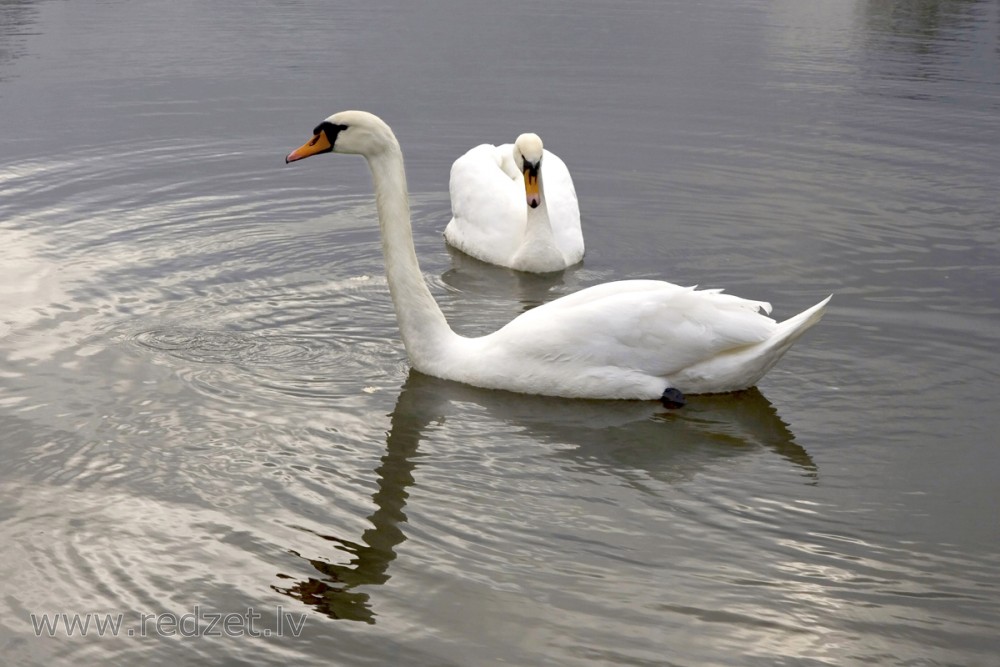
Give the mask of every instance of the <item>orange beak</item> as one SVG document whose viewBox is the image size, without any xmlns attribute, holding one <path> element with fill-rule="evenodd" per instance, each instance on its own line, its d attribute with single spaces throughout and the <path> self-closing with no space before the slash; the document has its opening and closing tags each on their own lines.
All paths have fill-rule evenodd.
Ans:
<svg viewBox="0 0 1000 667">
<path fill-rule="evenodd" d="M 524 170 L 524 174 L 526 197 L 527 204 L 532 208 L 538 207 L 541 203 L 538 182 L 538 168 L 533 166 L 526 166 Z"/>
<path fill-rule="evenodd" d="M 325 131 L 321 130 L 308 142 L 290 153 L 286 157 L 286 164 L 318 154 L 332 151 L 332 146 L 326 135 Z"/>
</svg>

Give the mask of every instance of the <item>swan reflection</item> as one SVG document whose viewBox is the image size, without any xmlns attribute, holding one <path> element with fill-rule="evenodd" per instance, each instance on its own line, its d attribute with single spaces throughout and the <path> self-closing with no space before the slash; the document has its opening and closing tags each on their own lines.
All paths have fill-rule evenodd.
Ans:
<svg viewBox="0 0 1000 667">
<path fill-rule="evenodd" d="M 517 425 L 527 436 L 542 442 L 571 446 L 557 448 L 553 456 L 557 462 L 568 456 L 574 464 L 597 465 L 617 475 L 628 469 L 643 469 L 656 478 L 672 481 L 688 479 L 717 458 L 766 449 L 801 469 L 804 476 L 815 481 L 817 467 L 766 398 L 756 389 L 726 395 L 691 396 L 688 406 L 678 411 L 666 411 L 656 402 L 626 401 L 593 401 L 530 396 L 482 389 L 428 376 L 411 370 L 392 413 L 386 440 L 386 451 L 375 471 L 378 489 L 371 497 L 375 508 L 368 518 L 370 525 L 358 542 L 331 535 L 317 535 L 332 544 L 331 560 L 348 553 L 350 561 L 345 564 L 315 559 L 306 559 L 317 572 L 303 581 L 278 573 L 288 585 L 273 585 L 272 589 L 297 599 L 332 618 L 375 623 L 368 587 L 382 585 L 390 579 L 389 567 L 406 535 L 400 525 L 408 520 L 404 511 L 409 487 L 413 485 L 421 435 L 428 425 L 442 422 L 449 413 L 462 409 L 458 404 L 474 404 L 483 407 L 492 420 Z"/>
<path fill-rule="evenodd" d="M 557 272 L 540 274 L 525 273 L 487 263 L 465 254 L 449 245 L 444 244 L 451 258 L 451 268 L 441 274 L 441 281 L 457 291 L 483 299 L 514 299 L 520 303 L 524 312 L 570 292 L 576 291 L 580 286 L 575 274 L 584 266 L 580 263 Z"/>
</svg>

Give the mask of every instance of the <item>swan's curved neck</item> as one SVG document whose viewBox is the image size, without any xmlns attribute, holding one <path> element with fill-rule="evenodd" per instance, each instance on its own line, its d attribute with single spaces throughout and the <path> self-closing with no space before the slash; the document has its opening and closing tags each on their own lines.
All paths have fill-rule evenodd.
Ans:
<svg viewBox="0 0 1000 667">
<path fill-rule="evenodd" d="M 540 204 L 534 208 L 528 207 L 526 221 L 524 240 L 524 244 L 553 244 L 553 232 L 548 213 L 544 192 L 544 185 L 540 176 L 539 178 L 539 190 Z"/>
<path fill-rule="evenodd" d="M 541 203 L 535 208 L 528 207 L 523 240 L 520 247 L 512 259 L 512 266 L 516 269 L 525 269 L 535 271 L 556 271 L 565 268 L 565 258 L 557 245 L 551 224 L 544 194 L 544 182 L 539 174 L 539 192 Z"/>
<path fill-rule="evenodd" d="M 449 341 L 456 336 L 451 330 L 442 312 L 430 292 L 421 272 L 414 248 L 407 187 L 402 152 L 397 145 L 367 158 L 372 173 L 388 283 L 404 345 L 413 366 L 422 371 L 446 349 Z"/>
</svg>

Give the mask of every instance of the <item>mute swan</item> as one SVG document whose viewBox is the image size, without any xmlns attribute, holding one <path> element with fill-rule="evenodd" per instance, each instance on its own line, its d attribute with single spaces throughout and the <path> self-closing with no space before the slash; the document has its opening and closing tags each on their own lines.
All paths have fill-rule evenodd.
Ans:
<svg viewBox="0 0 1000 667">
<path fill-rule="evenodd" d="M 584 242 L 580 226 L 580 214 L 573 182 L 565 163 L 557 156 L 544 149 L 541 139 L 535 133 L 519 135 L 514 144 L 476 146 L 455 161 L 450 174 L 450 191 L 453 216 L 444 233 L 447 242 L 467 254 L 483 261 L 526 272 L 541 273 L 560 271 L 579 262 L 584 254 Z"/>
<path fill-rule="evenodd" d="M 627 280 L 596 285 L 524 312 L 496 332 L 472 339 L 453 333 L 422 276 L 414 248 L 402 151 L 391 129 L 379 118 L 364 111 L 344 111 L 331 116 L 315 128 L 311 139 L 286 157 L 286 163 L 327 152 L 359 154 L 367 159 L 373 178 L 388 283 L 404 345 L 413 367 L 426 374 L 482 387 L 523 393 L 594 399 L 659 399 L 672 408 L 684 404 L 683 393 L 710 393 L 735 391 L 753 386 L 804 332 L 819 321 L 831 296 L 780 324 L 757 311 L 770 312 L 770 304 L 654 280 Z"/>
</svg>

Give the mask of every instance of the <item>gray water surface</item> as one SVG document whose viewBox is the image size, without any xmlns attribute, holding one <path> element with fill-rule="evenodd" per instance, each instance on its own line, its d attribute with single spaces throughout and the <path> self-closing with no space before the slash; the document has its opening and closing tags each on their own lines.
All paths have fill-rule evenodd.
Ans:
<svg viewBox="0 0 1000 667">
<path fill-rule="evenodd" d="M 3 664 L 682 665 L 995 665 L 1000 651 L 1000 504 L 997 387 L 1000 370 L 1000 7 L 993 1 L 766 0 L 415 3 L 63 2 L 0 2 L 0 654 Z M 456 331 L 486 333 L 533 306 L 604 280 L 650 276 L 770 301 L 779 320 L 835 293 L 827 315 L 753 391 L 693 398 L 685 409 L 668 413 L 650 403 L 571 401 L 484 391 L 409 371 L 384 278 L 369 175 L 362 159 L 328 155 L 287 167 L 282 160 L 327 115 L 349 107 L 373 110 L 393 125 L 406 156 L 418 256 L 432 290 Z M 509 142 L 522 131 L 537 131 L 575 174 L 588 250 L 584 264 L 554 276 L 526 276 L 476 262 L 444 247 L 449 164 L 474 144 Z M 183 636 L 162 619 L 192 614 L 187 634 L 208 634 L 204 614 L 245 614 L 250 609 L 261 636 Z M 122 614 L 121 632 L 35 632 L 41 614 Z M 305 615 L 300 633 L 278 625 Z"/>
</svg>

